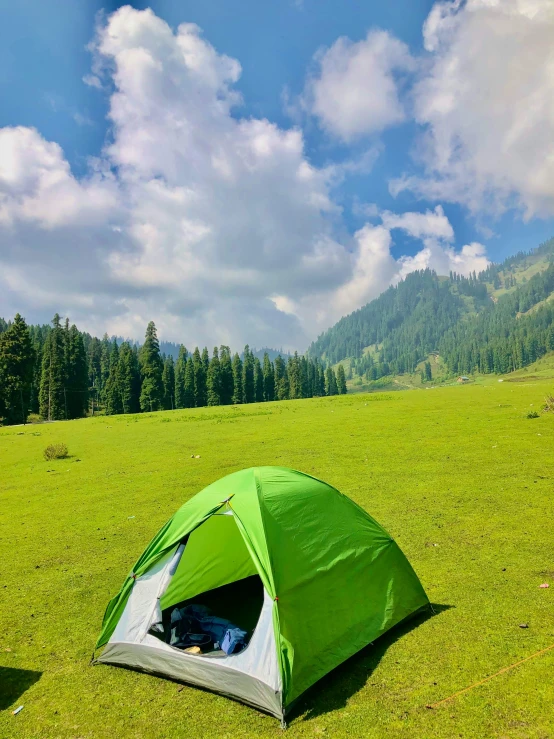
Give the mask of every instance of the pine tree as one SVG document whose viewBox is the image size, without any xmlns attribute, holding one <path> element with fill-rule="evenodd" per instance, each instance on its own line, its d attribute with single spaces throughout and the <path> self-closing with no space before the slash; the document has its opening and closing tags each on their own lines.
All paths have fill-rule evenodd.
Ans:
<svg viewBox="0 0 554 739">
<path fill-rule="evenodd" d="M 265 351 L 263 361 L 263 392 L 265 401 L 273 401 L 275 392 L 275 379 L 273 365 L 269 358 L 269 354 Z"/>
<path fill-rule="evenodd" d="M 318 383 L 319 395 L 322 397 L 326 395 L 325 371 L 323 366 L 319 364 L 319 379 Z"/>
<path fill-rule="evenodd" d="M 313 363 L 303 356 L 301 358 L 302 393 L 304 398 L 313 397 Z"/>
<path fill-rule="evenodd" d="M 195 405 L 195 388 L 194 369 L 194 365 L 192 357 L 189 357 L 186 362 L 184 388 L 184 395 L 183 399 L 185 408 L 193 408 Z"/>
<path fill-rule="evenodd" d="M 175 384 L 175 364 L 172 355 L 168 355 L 163 363 L 162 379 L 163 389 L 163 408 L 166 410 L 173 410 L 175 406 L 174 396 Z"/>
<path fill-rule="evenodd" d="M 252 403 L 255 399 L 254 374 L 254 357 L 247 344 L 244 349 L 243 372 L 243 403 Z"/>
<path fill-rule="evenodd" d="M 264 380 L 261 363 L 258 357 L 254 357 L 254 384 L 255 402 L 263 402 L 264 398 Z"/>
<path fill-rule="evenodd" d="M 65 371 L 64 363 L 65 359 L 64 339 L 59 314 L 55 314 L 52 321 L 53 327 L 49 332 L 43 353 L 42 371 L 39 398 L 40 415 L 47 420 L 59 420 L 65 418 L 65 402 L 64 393 Z"/>
<path fill-rule="evenodd" d="M 527 353 L 529 358 L 529 362 L 532 363 L 538 358 L 538 343 L 536 338 L 533 334 L 528 338 L 527 345 Z"/>
<path fill-rule="evenodd" d="M 426 381 L 431 381 L 432 379 L 432 372 L 430 363 L 427 361 L 424 366 L 425 375 Z"/>
<path fill-rule="evenodd" d="M 299 360 L 300 379 L 301 397 L 306 398 L 311 397 L 311 392 L 309 380 L 308 368 L 308 364 L 306 359 L 303 355 Z"/>
<path fill-rule="evenodd" d="M 549 351 L 553 351 L 554 349 L 554 324 L 552 324 L 548 332 L 547 343 L 547 347 Z"/>
<path fill-rule="evenodd" d="M 140 390 L 141 392 L 139 364 L 136 352 L 127 342 L 123 342 L 119 349 L 119 359 L 117 377 L 117 382 L 119 389 L 121 398 L 122 412 L 127 414 L 140 412 Z"/>
<path fill-rule="evenodd" d="M 274 365 L 274 375 L 275 391 L 276 393 L 277 386 L 279 382 L 282 378 L 285 372 L 285 365 L 284 361 L 280 355 L 275 358 Z"/>
<path fill-rule="evenodd" d="M 88 373 L 87 358 L 82 335 L 73 323 L 66 336 L 66 349 L 65 353 L 66 361 L 66 391 L 68 418 L 80 418 L 86 415 L 88 407 Z"/>
<path fill-rule="evenodd" d="M 274 361 L 274 391 L 276 400 L 284 400 L 289 398 L 289 388 L 287 372 L 285 362 L 279 354 Z"/>
<path fill-rule="evenodd" d="M 207 378 L 207 373 L 209 368 L 210 360 L 209 353 L 207 347 L 204 347 L 202 351 L 201 360 L 202 358 L 202 364 Z"/>
<path fill-rule="evenodd" d="M 195 393 L 195 407 L 202 407 L 207 405 L 207 382 L 206 371 L 203 360 L 200 354 L 198 347 L 196 347 L 193 354 L 194 381 Z"/>
<path fill-rule="evenodd" d="M 289 399 L 289 381 L 286 364 L 279 354 L 275 360 L 274 366 L 275 386 L 275 396 L 277 400 L 285 400 Z"/>
<path fill-rule="evenodd" d="M 221 345 L 220 350 L 220 361 L 221 383 L 221 405 L 227 405 L 233 403 L 234 383 L 233 370 L 230 349 L 228 346 Z"/>
<path fill-rule="evenodd" d="M 111 346 L 109 339 L 105 332 L 101 342 L 100 363 L 100 384 L 98 389 L 100 400 L 103 404 L 105 401 L 105 387 L 109 375 Z"/>
<path fill-rule="evenodd" d="M 5 424 L 25 423 L 28 415 L 35 357 L 29 330 L 24 319 L 17 313 L 12 324 L 0 334 L 0 414 Z"/>
<path fill-rule="evenodd" d="M 185 374 L 186 368 L 187 350 L 182 344 L 179 349 L 178 359 L 175 366 L 175 408 L 185 408 Z"/>
<path fill-rule="evenodd" d="M 207 374 L 207 402 L 208 406 L 216 406 L 221 404 L 221 369 L 218 351 L 218 347 L 214 347 L 212 360 L 210 362 Z"/>
<path fill-rule="evenodd" d="M 285 366 L 285 371 L 283 375 L 277 384 L 276 389 L 277 400 L 287 400 L 290 398 L 289 389 L 289 383 L 288 374 Z"/>
<path fill-rule="evenodd" d="M 102 343 L 96 338 L 92 338 L 88 350 L 88 381 L 89 393 L 91 398 L 93 411 L 100 401 L 100 395 L 102 383 L 101 362 L 102 348 Z"/>
<path fill-rule="evenodd" d="M 323 370 L 320 363 L 317 357 L 314 362 L 314 377 L 313 381 L 314 385 L 313 391 L 313 395 L 319 397 L 325 395 L 325 388 L 324 375 Z"/>
<path fill-rule="evenodd" d="M 70 343 L 69 334 L 70 330 L 69 319 L 70 318 L 66 317 L 64 322 L 63 333 L 63 354 L 64 358 L 63 362 L 64 368 L 64 385 L 65 389 L 64 392 L 66 393 L 69 380 L 69 361 Z M 66 411 L 66 418 L 69 417 Z"/>
<path fill-rule="evenodd" d="M 339 394 L 346 394 L 347 392 L 346 378 L 344 368 L 342 364 L 339 364 L 337 371 L 337 385 Z"/>
<path fill-rule="evenodd" d="M 329 396 L 337 395 L 338 393 L 337 381 L 335 373 L 332 367 L 329 366 L 327 369 L 325 374 L 326 378 L 326 395 Z"/>
<path fill-rule="evenodd" d="M 42 367 L 42 357 L 44 342 L 44 332 L 40 326 L 31 326 L 30 331 L 34 355 L 33 374 L 30 391 L 29 408 L 29 413 L 39 414 L 39 396 Z"/>
<path fill-rule="evenodd" d="M 150 321 L 147 327 L 144 343 L 140 351 L 140 366 L 142 381 L 140 400 L 140 406 L 142 411 L 154 411 L 158 410 L 162 407 L 163 397 L 162 364 L 156 328 L 154 322 Z"/>
<path fill-rule="evenodd" d="M 243 365 L 239 355 L 235 353 L 232 364 L 234 385 L 233 398 L 233 404 L 241 404 L 243 401 Z"/>
<path fill-rule="evenodd" d="M 115 415 L 123 412 L 123 406 L 119 382 L 119 350 L 116 339 L 113 339 L 110 355 L 110 366 L 108 378 L 105 387 L 105 409 L 106 415 Z"/>
<path fill-rule="evenodd" d="M 287 370 L 289 385 L 289 399 L 297 399 L 302 397 L 302 381 L 300 365 L 298 354 L 296 351 L 294 356 L 289 358 L 287 365 Z"/>
</svg>

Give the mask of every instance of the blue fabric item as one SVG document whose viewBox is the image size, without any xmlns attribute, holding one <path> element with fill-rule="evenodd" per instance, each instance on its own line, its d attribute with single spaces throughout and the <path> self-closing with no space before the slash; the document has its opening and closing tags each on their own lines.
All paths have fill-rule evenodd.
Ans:
<svg viewBox="0 0 554 739">
<path fill-rule="evenodd" d="M 210 635 L 214 641 L 218 641 L 221 645 L 228 629 L 235 627 L 231 622 L 226 619 L 213 616 L 207 616 L 199 619 L 199 621 L 202 631 Z"/>
<path fill-rule="evenodd" d="M 221 644 L 221 649 L 227 654 L 232 654 L 237 651 L 240 651 L 245 645 L 245 639 L 248 633 L 237 627 L 230 626 L 226 631 L 225 635 Z"/>
<path fill-rule="evenodd" d="M 225 654 L 232 654 L 244 648 L 247 633 L 228 620 L 211 615 L 210 609 L 202 605 L 196 604 L 191 604 L 181 609 L 175 608 L 171 614 L 171 634 L 169 643 L 173 646 L 188 646 L 192 643 L 201 643 L 193 640 L 200 636 L 199 632 L 209 636 L 214 643 L 218 642 Z"/>
</svg>

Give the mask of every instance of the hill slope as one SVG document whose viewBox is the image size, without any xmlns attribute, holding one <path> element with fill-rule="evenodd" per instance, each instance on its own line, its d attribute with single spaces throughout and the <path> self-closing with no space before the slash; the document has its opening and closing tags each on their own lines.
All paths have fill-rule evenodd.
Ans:
<svg viewBox="0 0 554 739">
<path fill-rule="evenodd" d="M 308 354 L 334 364 L 349 359 L 348 365 L 352 372 L 372 380 L 388 375 L 414 372 L 419 363 L 433 353 L 439 353 L 451 373 L 491 372 L 506 372 L 525 366 L 554 348 L 554 238 L 529 253 L 521 253 L 468 278 L 452 273 L 446 278 L 430 270 L 411 273 L 395 287 L 391 287 L 375 300 L 341 320 L 311 344 Z"/>
</svg>

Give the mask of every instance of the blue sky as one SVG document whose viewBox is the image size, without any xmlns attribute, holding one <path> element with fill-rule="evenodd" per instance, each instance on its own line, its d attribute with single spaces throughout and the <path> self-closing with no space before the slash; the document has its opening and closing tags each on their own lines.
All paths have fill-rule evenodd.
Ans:
<svg viewBox="0 0 554 739">
<path fill-rule="evenodd" d="M 241 0 L 210 2 L 203 1 L 179 2 L 163 0 L 155 3 L 130 3 L 136 9 L 152 8 L 174 28 L 184 21 L 197 23 L 218 51 L 237 58 L 244 69 L 238 86 L 243 94 L 246 114 L 266 117 L 285 127 L 292 123 L 283 106 L 283 92 L 286 87 L 296 94 L 302 90 L 306 71 L 317 48 L 331 45 L 342 34 L 358 41 L 371 26 L 393 29 L 397 35 L 415 48 L 421 47 L 421 26 L 432 4 L 428 2 L 369 3 L 307 0 L 303 2 Z M 82 77 L 90 72 L 91 55 L 86 48 L 92 38 L 98 13 L 109 13 L 126 4 L 87 0 L 76 3 L 72 0 L 20 0 L 17 4 L 3 0 L 0 4 L 3 20 L 0 30 L 0 92 L 3 100 L 0 125 L 35 125 L 45 137 L 59 142 L 76 172 L 83 168 L 83 157 L 99 154 L 106 132 L 107 101 L 105 97 L 83 83 Z M 313 129 L 308 141 L 310 155 L 320 163 L 330 154 Z M 77 112 L 94 125 L 80 125 L 73 117 Z"/>
<path fill-rule="evenodd" d="M 304 262 L 317 256 L 317 265 L 291 285 L 267 279 L 274 257 L 261 264 L 250 294 L 231 290 L 232 275 L 204 287 L 228 298 L 220 306 L 222 317 L 234 310 L 238 319 L 228 325 L 187 288 L 185 266 L 182 296 L 149 266 L 148 251 L 153 246 L 137 241 L 138 226 L 129 203 L 136 200 L 123 173 L 130 146 L 145 159 L 128 120 L 113 120 L 114 92 L 124 89 L 112 72 L 136 40 L 124 39 L 115 51 L 99 51 L 100 40 L 114 22 L 121 4 L 82 0 L 20 0 L 16 5 L 3 1 L 0 34 L 0 127 L 6 131 L 5 147 L 42 162 L 40 150 L 53 141 L 60 146 L 59 168 L 69 167 L 66 196 L 91 201 L 90 182 L 102 170 L 104 196 L 98 189 L 98 218 L 76 217 L 76 222 L 55 221 L 64 239 L 71 231 L 71 279 L 82 300 L 55 288 L 50 296 L 20 288 L 27 259 L 33 261 L 33 247 L 52 258 L 53 223 L 31 224 L 18 212 L 16 224 L 0 243 L 0 261 L 10 275 L 0 314 L 23 309 L 31 320 L 47 320 L 56 302 L 91 329 L 136 332 L 156 303 L 155 292 L 170 298 L 158 317 L 167 338 L 179 339 L 181 332 L 195 333 L 195 340 L 244 339 L 254 343 L 289 343 L 300 348 L 320 330 L 356 305 L 345 299 L 346 292 L 365 302 L 414 267 L 460 264 L 460 272 L 470 268 L 472 256 L 455 261 L 463 245 L 480 244 L 488 259 L 498 261 L 520 249 L 528 250 L 554 234 L 554 211 L 546 166 L 552 119 L 540 105 L 534 121 L 524 115 L 528 100 L 548 96 L 552 79 L 537 80 L 528 56 L 547 54 L 549 30 L 538 1 L 531 10 L 510 0 L 506 37 L 496 51 L 498 20 L 504 11 L 479 0 L 467 4 L 397 0 L 389 3 L 319 0 L 256 2 L 252 0 L 133 3 L 132 20 L 142 23 L 147 16 L 134 11 L 153 8 L 147 24 L 165 21 L 177 39 L 179 23 L 196 23 L 198 38 L 220 58 L 226 55 L 239 63 L 242 71 L 218 82 L 222 89 L 240 93 L 225 113 L 236 122 L 265 121 L 278 132 L 300 131 L 300 159 L 315 169 L 317 198 L 329 199 L 321 222 L 311 214 L 290 213 L 290 220 L 303 219 L 291 232 L 325 244 L 325 269 L 320 245 L 302 256 Z M 292 204 L 273 200 L 270 188 L 288 174 L 278 173 L 281 142 L 276 144 L 274 173 L 255 187 L 261 202 L 246 200 L 253 184 L 245 184 L 244 217 L 234 238 L 241 242 L 255 232 L 258 239 L 251 247 L 267 254 L 279 244 L 263 243 L 257 213 L 271 212 L 287 222 Z M 238 244 L 205 208 L 190 221 L 219 236 L 198 249 L 213 256 L 211 272 L 228 269 Z M 219 181 L 150 169 L 139 173 L 144 183 L 160 179 L 170 188 L 186 187 L 217 205 Z M 191 89 L 183 81 L 179 100 L 160 100 L 190 125 L 198 118 L 185 99 L 188 89 L 204 96 L 196 81 Z M 97 258 L 112 271 L 82 277 L 77 268 L 79 261 Z M 383 248 L 395 260 L 395 271 L 366 259 Z M 138 255 L 121 280 L 121 254 Z M 523 84 L 506 85 L 514 59 Z M 37 140 L 20 134 L 16 144 L 12 127 L 37 130 Z M 106 211 L 105 201 L 121 197 L 119 212 Z M 141 232 L 160 228 L 157 210 Z M 454 88 L 464 92 L 450 101 L 447 115 L 441 107 Z M 506 53 L 505 78 L 493 60 Z M 206 146 L 218 148 L 217 136 L 229 126 L 229 119 Z M 180 254 L 197 258 L 189 239 Z M 241 271 L 250 260 L 239 258 L 232 269 Z M 319 310 L 318 303 L 334 303 L 334 311 Z M 454 60 L 460 77 L 447 77 Z M 140 274 L 128 277 L 143 255 Z M 97 234 L 102 218 L 110 236 Z M 116 244 L 114 234 L 124 234 L 128 241 Z M 149 112 L 142 123 L 145 132 L 153 115 Z M 465 53 L 470 41 L 476 62 Z M 163 144 L 162 123 L 154 127 Z M 254 310 L 258 320 L 243 321 Z M 391 94 L 386 106 L 377 98 Z M 543 153 L 529 145 L 535 138 Z M 359 108 L 357 101 L 367 98 L 367 106 Z M 415 215 L 431 214 L 425 223 Z M 161 74 L 172 77 L 168 64 Z M 92 72 L 101 74 L 91 86 Z M 174 149 L 168 159 L 182 154 Z"/>
</svg>

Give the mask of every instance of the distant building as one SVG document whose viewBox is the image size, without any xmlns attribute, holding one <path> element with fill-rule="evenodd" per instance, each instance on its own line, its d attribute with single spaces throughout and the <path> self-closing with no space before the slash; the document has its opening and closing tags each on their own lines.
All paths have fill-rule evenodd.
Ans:
<svg viewBox="0 0 554 739">
<path fill-rule="evenodd" d="M 457 378 L 457 382 L 462 384 L 470 381 L 470 378 L 466 376 L 460 376 Z"/>
</svg>

